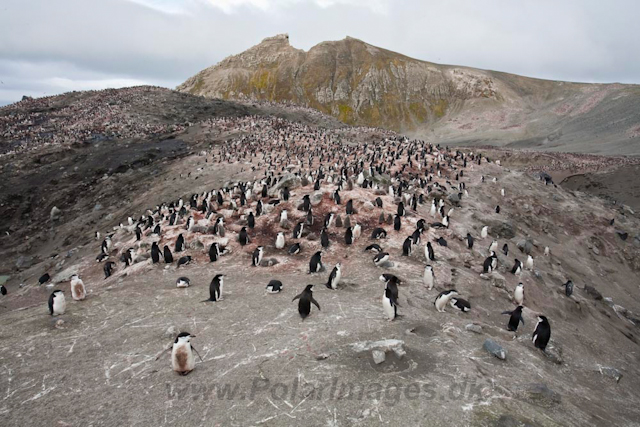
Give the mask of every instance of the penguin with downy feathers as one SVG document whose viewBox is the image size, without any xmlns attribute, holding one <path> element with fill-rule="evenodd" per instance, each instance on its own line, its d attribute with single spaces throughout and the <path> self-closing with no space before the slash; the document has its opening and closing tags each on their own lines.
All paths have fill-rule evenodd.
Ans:
<svg viewBox="0 0 640 427">
<path fill-rule="evenodd" d="M 292 302 L 299 298 L 298 309 L 299 313 L 302 319 L 306 319 L 309 315 L 311 311 L 311 304 L 314 304 L 320 311 L 321 309 L 319 303 L 313 298 L 313 294 L 312 290 L 314 285 L 310 284 L 305 287 L 303 291 L 292 299 Z"/>
<path fill-rule="evenodd" d="M 283 232 L 278 232 L 276 239 L 275 245 L 276 249 L 283 249 L 285 245 L 285 237 Z"/>
<path fill-rule="evenodd" d="M 327 288 L 334 290 L 336 290 L 338 286 L 341 279 L 342 272 L 341 267 L 341 263 L 337 263 L 330 274 L 330 275 L 326 284 Z"/>
<path fill-rule="evenodd" d="M 109 278 L 113 273 L 113 269 L 115 268 L 115 263 L 111 261 L 107 261 L 103 267 L 103 270 L 105 275 L 105 279 Z"/>
<path fill-rule="evenodd" d="M 520 306 L 523 305 L 524 297 L 524 285 L 521 281 L 516 287 L 514 291 L 514 300 L 516 304 Z"/>
<path fill-rule="evenodd" d="M 183 376 L 188 375 L 195 367 L 195 360 L 194 351 L 197 355 L 197 350 L 192 346 L 190 340 L 195 337 L 187 332 L 181 332 L 175 339 L 172 349 L 172 369 L 176 372 Z M 202 360 L 198 353 L 198 357 Z"/>
<path fill-rule="evenodd" d="M 347 215 L 351 215 L 355 213 L 353 206 L 353 200 L 351 199 L 347 202 L 346 207 L 346 213 Z"/>
<path fill-rule="evenodd" d="M 438 312 L 444 312 L 447 304 L 449 304 L 450 300 L 458 295 L 457 290 L 452 289 L 441 291 L 434 301 L 434 305 Z"/>
<path fill-rule="evenodd" d="M 267 284 L 266 289 L 268 293 L 277 293 L 281 292 L 283 288 L 283 283 L 279 280 L 274 280 L 276 279 L 272 280 L 269 280 L 271 281 Z"/>
<path fill-rule="evenodd" d="M 223 274 L 216 274 L 210 283 L 209 289 L 210 295 L 208 299 L 201 302 L 206 302 L 210 301 L 214 302 L 219 301 L 223 299 L 222 295 L 225 275 Z"/>
<path fill-rule="evenodd" d="M 312 273 L 316 273 L 321 271 L 323 267 L 322 262 L 322 252 L 320 251 L 316 251 L 312 256 L 309 263 L 309 272 Z"/>
<path fill-rule="evenodd" d="M 544 352 L 548 343 L 550 339 L 551 331 L 550 325 L 547 318 L 540 314 L 537 318 L 538 322 L 532 336 L 532 341 L 535 347 L 540 349 Z"/>
<path fill-rule="evenodd" d="M 301 247 L 300 243 L 295 243 L 289 248 L 288 253 L 291 255 L 295 255 L 301 252 Z"/>
<path fill-rule="evenodd" d="M 503 315 L 507 314 L 511 316 L 510 317 L 507 328 L 510 331 L 516 332 L 521 321 L 524 326 L 525 323 L 523 317 L 522 319 L 522 314 L 523 306 L 518 306 L 512 311 L 506 311 L 502 312 Z"/>
<path fill-rule="evenodd" d="M 238 238 L 241 245 L 242 246 L 244 246 L 250 243 L 250 239 L 246 229 L 246 227 L 242 227 L 239 234 L 239 238 Z"/>
<path fill-rule="evenodd" d="M 252 266 L 256 267 L 260 266 L 263 256 L 264 248 L 261 246 L 257 246 L 252 255 Z"/>
<path fill-rule="evenodd" d="M 66 300 L 63 291 L 59 290 L 54 290 L 49 297 L 48 303 L 49 311 L 50 315 L 54 316 L 59 315 L 63 315 L 66 310 Z"/>
<path fill-rule="evenodd" d="M 168 246 L 166 245 L 164 246 L 163 255 L 165 263 L 169 264 L 173 262 L 173 257 L 171 252 Z"/>
<path fill-rule="evenodd" d="M 424 270 L 423 277 L 423 284 L 430 290 L 434 287 L 435 283 L 435 276 L 432 265 L 426 265 Z"/>
<path fill-rule="evenodd" d="M 84 300 L 86 297 L 86 292 L 84 282 L 79 278 L 77 274 L 73 274 L 71 278 L 70 285 L 72 295 L 72 299 L 76 301 Z"/>
</svg>

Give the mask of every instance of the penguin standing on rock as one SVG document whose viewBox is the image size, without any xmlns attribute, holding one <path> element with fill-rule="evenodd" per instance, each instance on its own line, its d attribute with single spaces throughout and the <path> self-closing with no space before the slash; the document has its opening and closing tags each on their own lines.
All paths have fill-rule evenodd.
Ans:
<svg viewBox="0 0 640 427">
<path fill-rule="evenodd" d="M 522 269 L 522 263 L 517 259 L 515 259 L 515 262 L 513 267 L 511 271 L 511 273 L 515 275 L 519 275 L 521 273 Z"/>
<path fill-rule="evenodd" d="M 467 244 L 468 249 L 472 249 L 474 244 L 474 238 L 470 235 L 472 234 L 468 233 L 467 234 L 466 238 Z"/>
<path fill-rule="evenodd" d="M 427 243 L 424 248 L 425 256 L 425 258 L 429 261 L 435 261 L 435 255 L 431 242 L 427 242 Z"/>
<path fill-rule="evenodd" d="M 276 239 L 275 245 L 276 249 L 283 249 L 285 245 L 285 237 L 283 232 L 278 232 Z"/>
<path fill-rule="evenodd" d="M 175 252 L 182 252 L 184 249 L 185 243 L 184 238 L 182 234 L 180 234 L 177 239 L 176 242 L 175 248 Z"/>
<path fill-rule="evenodd" d="M 314 285 L 310 284 L 309 283 L 303 291 L 292 299 L 292 302 L 299 298 L 298 309 L 300 315 L 303 320 L 308 317 L 311 311 L 311 306 L 312 302 L 319 310 L 321 310 L 320 306 L 317 301 L 313 298 L 313 294 L 312 290 Z"/>
<path fill-rule="evenodd" d="M 516 304 L 520 306 L 523 305 L 524 297 L 524 286 L 522 282 L 517 285 L 515 290 L 514 293 L 514 300 Z"/>
<path fill-rule="evenodd" d="M 412 245 L 413 241 L 411 236 L 410 236 L 405 239 L 405 240 L 403 244 L 402 251 L 402 255 L 405 256 L 410 256 L 412 248 Z"/>
<path fill-rule="evenodd" d="M 497 265 L 497 256 L 493 251 L 490 256 L 486 258 L 483 264 L 483 273 L 490 273 L 496 269 Z"/>
<path fill-rule="evenodd" d="M 293 233 L 293 237 L 294 239 L 298 239 L 302 237 L 302 234 L 304 226 L 304 222 L 300 221 L 294 228 Z"/>
<path fill-rule="evenodd" d="M 209 250 L 209 254 L 210 262 L 214 262 L 218 260 L 220 256 L 220 250 L 219 245 L 217 242 L 213 242 L 215 243 L 212 243 Z"/>
<path fill-rule="evenodd" d="M 345 244 L 347 245 L 351 245 L 353 242 L 353 234 L 352 227 L 348 227 L 345 233 Z"/>
</svg>

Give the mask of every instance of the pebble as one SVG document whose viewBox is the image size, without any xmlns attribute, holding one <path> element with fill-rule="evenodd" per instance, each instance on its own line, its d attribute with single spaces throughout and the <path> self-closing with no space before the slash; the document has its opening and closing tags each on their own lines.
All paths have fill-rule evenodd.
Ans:
<svg viewBox="0 0 640 427">
<path fill-rule="evenodd" d="M 386 358 L 386 355 L 384 351 L 379 350 L 375 349 L 376 350 L 372 350 L 372 355 L 373 359 L 376 364 L 380 364 L 384 362 Z"/>
</svg>

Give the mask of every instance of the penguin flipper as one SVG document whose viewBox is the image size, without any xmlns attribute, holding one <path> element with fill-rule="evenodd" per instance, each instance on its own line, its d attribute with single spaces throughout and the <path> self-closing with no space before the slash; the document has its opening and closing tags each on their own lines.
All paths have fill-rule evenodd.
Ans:
<svg viewBox="0 0 640 427">
<path fill-rule="evenodd" d="M 320 310 L 321 310 L 320 306 L 316 300 L 312 297 L 311 298 L 311 302 Z"/>
<path fill-rule="evenodd" d="M 195 351 L 195 352 L 198 356 L 200 359 L 202 363 L 203 361 L 203 360 L 198 352 L 193 345 L 191 345 L 191 349 Z"/>
<path fill-rule="evenodd" d="M 504 315 L 511 315 L 512 313 L 512 311 L 505 311 L 500 314 Z"/>
<path fill-rule="evenodd" d="M 523 326 L 525 323 L 524 319 L 523 319 L 521 316 L 519 320 L 522 322 Z"/>
<path fill-rule="evenodd" d="M 299 294 L 293 298 L 292 301 L 292 302 L 298 299 L 303 295 L 301 294 Z"/>
</svg>

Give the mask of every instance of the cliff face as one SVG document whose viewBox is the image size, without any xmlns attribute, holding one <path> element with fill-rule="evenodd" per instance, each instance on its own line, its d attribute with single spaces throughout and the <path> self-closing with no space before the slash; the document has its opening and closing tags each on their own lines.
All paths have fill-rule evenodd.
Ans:
<svg viewBox="0 0 640 427">
<path fill-rule="evenodd" d="M 504 73 L 454 66 L 440 65 L 418 60 L 374 46 L 350 37 L 339 41 L 320 43 L 306 52 L 290 46 L 288 35 L 279 35 L 264 40 L 259 44 L 238 55 L 232 56 L 190 78 L 176 89 L 193 94 L 226 99 L 251 99 L 293 103 L 312 107 L 329 114 L 348 124 L 375 126 L 414 134 L 425 138 L 470 144 L 481 143 L 608 154 L 640 154 L 640 90 L 638 86 L 613 84 L 582 84 L 539 80 Z"/>
</svg>

